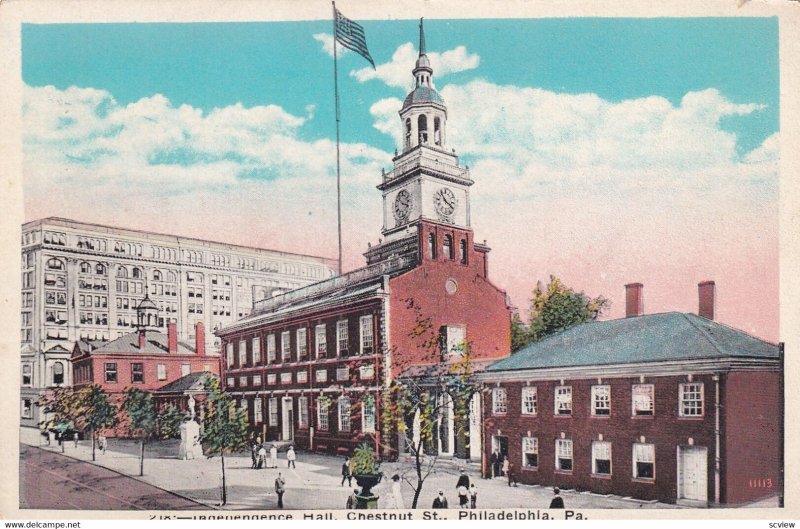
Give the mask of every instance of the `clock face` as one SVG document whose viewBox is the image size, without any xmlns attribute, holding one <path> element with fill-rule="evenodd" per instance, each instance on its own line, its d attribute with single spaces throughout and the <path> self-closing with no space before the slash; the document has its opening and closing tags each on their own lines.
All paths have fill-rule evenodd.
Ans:
<svg viewBox="0 0 800 529">
<path fill-rule="evenodd" d="M 394 203 L 394 211 L 395 219 L 399 222 L 403 222 L 408 218 L 412 204 L 412 196 L 405 190 L 401 190 L 396 196 Z"/>
<path fill-rule="evenodd" d="M 452 190 L 446 188 L 442 188 L 434 193 L 434 199 L 436 211 L 443 217 L 450 217 L 457 207 L 457 200 Z"/>
</svg>

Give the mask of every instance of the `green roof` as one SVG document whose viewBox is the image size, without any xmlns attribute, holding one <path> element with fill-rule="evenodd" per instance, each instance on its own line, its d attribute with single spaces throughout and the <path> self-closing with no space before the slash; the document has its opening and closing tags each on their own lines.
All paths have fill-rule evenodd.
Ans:
<svg viewBox="0 0 800 529">
<path fill-rule="evenodd" d="M 529 345 L 509 357 L 492 364 L 486 371 L 492 372 L 514 370 L 625 364 L 651 362 L 678 361 L 736 358 L 779 359 L 779 345 L 767 342 L 725 325 L 688 313 L 669 312 L 607 321 L 595 321 L 582 324 Z"/>
</svg>

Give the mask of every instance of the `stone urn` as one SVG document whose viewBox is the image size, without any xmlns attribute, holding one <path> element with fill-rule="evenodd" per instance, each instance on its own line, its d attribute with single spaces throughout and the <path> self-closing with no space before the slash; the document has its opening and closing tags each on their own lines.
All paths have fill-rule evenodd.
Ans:
<svg viewBox="0 0 800 529">
<path fill-rule="evenodd" d="M 378 496 L 373 494 L 371 489 L 380 483 L 383 477 L 382 473 L 377 474 L 352 474 L 358 484 L 362 489 L 360 493 L 356 494 L 357 504 L 356 509 L 378 509 Z"/>
</svg>

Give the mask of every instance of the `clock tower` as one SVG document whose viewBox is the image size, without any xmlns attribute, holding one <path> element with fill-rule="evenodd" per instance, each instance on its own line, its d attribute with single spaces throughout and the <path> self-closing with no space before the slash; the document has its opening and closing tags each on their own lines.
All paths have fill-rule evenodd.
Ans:
<svg viewBox="0 0 800 529">
<path fill-rule="evenodd" d="M 372 263 L 388 256 L 388 244 L 401 253 L 399 241 L 417 237 L 421 223 L 428 222 L 470 231 L 470 215 L 469 188 L 473 183 L 467 169 L 460 166 L 454 150 L 447 147 L 447 124 L 448 112 L 444 100 L 434 87 L 432 82 L 433 70 L 426 52 L 424 28 L 420 19 L 419 32 L 419 55 L 412 73 L 415 80 L 415 86 L 407 96 L 399 113 L 403 134 L 402 151 L 393 158 L 394 170 L 383 174 L 383 180 L 378 187 L 383 193 L 383 243 L 367 252 L 368 262 Z M 376 251 L 382 247 L 385 251 Z"/>
</svg>

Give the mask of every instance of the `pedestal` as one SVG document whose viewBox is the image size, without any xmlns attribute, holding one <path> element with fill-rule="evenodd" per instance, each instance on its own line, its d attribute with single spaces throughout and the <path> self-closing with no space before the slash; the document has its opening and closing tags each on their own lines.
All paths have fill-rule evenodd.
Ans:
<svg viewBox="0 0 800 529">
<path fill-rule="evenodd" d="M 183 460 L 198 459 L 203 457 L 202 447 L 199 441 L 199 425 L 194 421 L 189 421 L 181 424 L 180 428 L 181 440 L 179 451 L 178 458 Z"/>
</svg>

